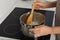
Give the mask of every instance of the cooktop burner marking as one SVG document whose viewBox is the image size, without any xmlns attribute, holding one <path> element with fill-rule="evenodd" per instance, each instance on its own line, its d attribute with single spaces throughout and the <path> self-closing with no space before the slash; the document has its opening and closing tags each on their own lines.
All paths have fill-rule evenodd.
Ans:
<svg viewBox="0 0 60 40">
<path fill-rule="evenodd" d="M 17 34 L 20 30 L 20 27 L 18 25 L 14 24 L 10 24 L 10 25 L 5 26 L 3 30 L 4 33 L 9 35 L 13 35 Z"/>
</svg>

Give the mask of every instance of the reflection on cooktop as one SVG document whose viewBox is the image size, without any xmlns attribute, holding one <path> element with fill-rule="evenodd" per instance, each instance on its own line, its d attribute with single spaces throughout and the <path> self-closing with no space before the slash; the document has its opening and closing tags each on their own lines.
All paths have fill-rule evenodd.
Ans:
<svg viewBox="0 0 60 40">
<path fill-rule="evenodd" d="M 30 11 L 32 9 L 20 8 L 15 8 L 8 16 L 2 23 L 0 26 L 0 36 L 12 38 L 24 40 L 34 40 L 34 38 L 28 37 L 23 35 L 23 33 L 21 31 L 21 27 L 19 19 L 22 14 Z M 43 13 L 45 16 L 45 25 L 52 26 L 53 17 L 54 13 L 53 11 L 49 11 L 39 10 L 34 10 L 37 12 Z M 50 39 L 50 35 L 46 35 L 46 36 L 39 37 L 38 40 L 49 40 Z"/>
</svg>

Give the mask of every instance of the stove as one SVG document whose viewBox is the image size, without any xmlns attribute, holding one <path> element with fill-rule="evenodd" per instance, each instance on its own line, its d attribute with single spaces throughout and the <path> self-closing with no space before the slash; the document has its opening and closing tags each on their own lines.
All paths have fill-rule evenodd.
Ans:
<svg viewBox="0 0 60 40">
<path fill-rule="evenodd" d="M 34 40 L 34 38 L 28 37 L 23 35 L 23 33 L 21 31 L 21 27 L 19 19 L 22 14 L 25 13 L 32 11 L 30 10 L 32 9 L 22 8 L 18 8 L 16 7 L 7 17 L 1 24 L 0 27 L 0 36 L 11 38 L 19 39 L 24 40 Z M 54 11 L 50 11 L 42 10 L 34 10 L 37 12 L 43 13 L 45 17 L 45 25 L 52 26 L 53 19 L 54 13 Z M 47 36 L 38 37 L 38 40 L 50 40 L 50 35 L 45 35 Z"/>
</svg>

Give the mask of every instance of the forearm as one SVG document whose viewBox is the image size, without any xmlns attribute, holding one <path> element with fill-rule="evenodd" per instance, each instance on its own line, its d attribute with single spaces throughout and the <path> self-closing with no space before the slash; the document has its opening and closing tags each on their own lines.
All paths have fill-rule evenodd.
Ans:
<svg viewBox="0 0 60 40">
<path fill-rule="evenodd" d="M 56 7 L 56 5 L 57 1 L 53 2 L 46 2 L 45 8 L 46 6 L 46 8 L 49 7 L 47 8 L 52 7 Z"/>
<path fill-rule="evenodd" d="M 53 27 L 52 30 L 52 34 L 60 34 L 60 27 L 59 26 L 57 27 Z"/>
<path fill-rule="evenodd" d="M 56 7 L 57 1 L 53 2 L 51 4 L 52 7 Z"/>
</svg>

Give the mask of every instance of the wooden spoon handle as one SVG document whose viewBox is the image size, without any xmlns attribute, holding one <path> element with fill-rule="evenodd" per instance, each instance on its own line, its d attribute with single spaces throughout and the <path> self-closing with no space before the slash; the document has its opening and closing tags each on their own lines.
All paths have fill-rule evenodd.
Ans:
<svg viewBox="0 0 60 40">
<path fill-rule="evenodd" d="M 28 16 L 26 24 L 31 24 L 33 17 L 34 10 L 35 4 L 33 4 L 31 12 L 32 13 Z M 35 3 L 37 0 L 34 0 Z"/>
<path fill-rule="evenodd" d="M 31 14 L 33 14 L 34 13 L 35 5 L 34 3 L 32 7 Z M 34 0 L 34 2 L 37 2 L 37 0 Z"/>
</svg>

